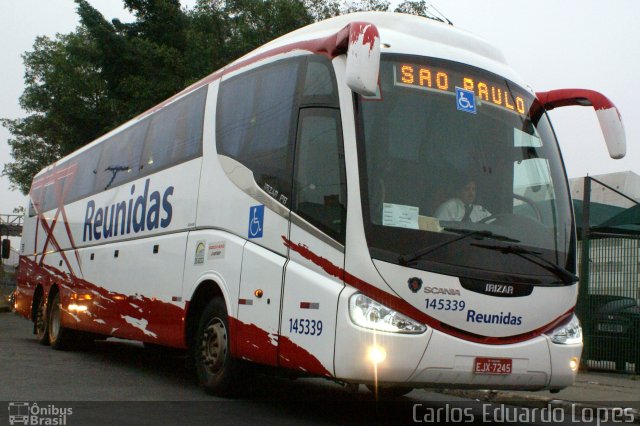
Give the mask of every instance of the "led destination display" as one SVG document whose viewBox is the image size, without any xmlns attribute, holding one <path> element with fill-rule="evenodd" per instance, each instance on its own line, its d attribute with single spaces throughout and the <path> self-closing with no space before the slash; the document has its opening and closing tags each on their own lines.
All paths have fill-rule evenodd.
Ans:
<svg viewBox="0 0 640 426">
<path fill-rule="evenodd" d="M 525 100 L 531 97 L 514 85 L 509 85 L 506 80 L 487 75 L 480 75 L 469 72 L 464 73 L 450 69 L 435 66 L 404 63 L 396 63 L 394 68 L 395 84 L 430 91 L 449 92 L 454 95 L 456 87 L 474 92 L 477 101 L 505 109 L 523 115 L 527 115 L 529 103 Z"/>
</svg>

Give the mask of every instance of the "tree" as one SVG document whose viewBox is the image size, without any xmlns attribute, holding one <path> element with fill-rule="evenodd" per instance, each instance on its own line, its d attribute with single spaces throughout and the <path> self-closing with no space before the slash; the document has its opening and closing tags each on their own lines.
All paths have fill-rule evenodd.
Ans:
<svg viewBox="0 0 640 426">
<path fill-rule="evenodd" d="M 116 19 L 109 22 L 85 0 L 76 0 L 80 24 L 75 32 L 50 38 L 38 36 L 31 51 L 24 54 L 26 88 L 20 98 L 20 105 L 29 114 L 26 118 L 0 120 L 13 136 L 8 141 L 14 161 L 5 165 L 2 174 L 8 177 L 13 187 L 27 194 L 33 176 L 42 168 L 73 151 L 174 94 L 183 88 L 268 41 L 313 22 L 346 13 L 362 10 L 389 10 L 390 4 L 388 0 L 199 0 L 193 10 L 182 9 L 179 0 L 121 0 L 136 19 L 131 23 L 124 23 Z M 395 11 L 428 16 L 426 3 L 422 1 L 404 1 Z"/>
</svg>

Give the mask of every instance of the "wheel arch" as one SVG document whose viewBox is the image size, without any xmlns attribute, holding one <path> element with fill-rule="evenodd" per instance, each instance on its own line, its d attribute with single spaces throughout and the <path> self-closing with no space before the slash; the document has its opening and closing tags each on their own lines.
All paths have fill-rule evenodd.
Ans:
<svg viewBox="0 0 640 426">
<path fill-rule="evenodd" d="M 42 298 L 46 297 L 43 285 L 41 284 L 37 284 L 35 289 L 33 295 L 31 303 L 30 314 L 29 316 L 31 321 L 35 322 L 36 320 L 37 310 L 39 303 Z"/>
<path fill-rule="evenodd" d="M 228 313 L 232 312 L 228 295 L 221 285 L 215 279 L 207 278 L 202 281 L 198 284 L 189 301 L 185 319 L 185 342 L 188 348 L 192 347 L 196 334 L 201 315 L 208 303 L 213 299 L 220 296 L 224 301 Z"/>
<path fill-rule="evenodd" d="M 56 293 L 61 292 L 57 283 L 51 284 L 46 290 L 44 284 L 38 283 L 35 288 L 31 304 L 31 308 L 30 317 L 31 321 L 36 321 L 37 308 L 39 303 L 42 298 L 45 298 L 46 304 L 46 309 L 47 309 Z"/>
</svg>

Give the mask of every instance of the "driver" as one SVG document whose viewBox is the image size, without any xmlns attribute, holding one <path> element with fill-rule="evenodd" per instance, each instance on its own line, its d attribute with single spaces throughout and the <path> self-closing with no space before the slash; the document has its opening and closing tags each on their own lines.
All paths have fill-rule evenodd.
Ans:
<svg viewBox="0 0 640 426">
<path fill-rule="evenodd" d="M 477 186 L 475 180 L 471 178 L 463 179 L 463 184 L 459 186 L 455 197 L 448 200 L 439 206 L 434 215 L 440 220 L 446 221 L 477 222 L 492 215 L 491 213 L 482 206 L 475 203 L 477 192 Z"/>
</svg>

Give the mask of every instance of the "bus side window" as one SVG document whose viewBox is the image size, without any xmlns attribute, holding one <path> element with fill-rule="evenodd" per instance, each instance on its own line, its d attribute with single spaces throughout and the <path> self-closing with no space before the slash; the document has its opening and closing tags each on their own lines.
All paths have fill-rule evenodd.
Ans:
<svg viewBox="0 0 640 426">
<path fill-rule="evenodd" d="M 202 154 L 202 145 L 204 111 L 206 96 L 206 86 L 164 107 L 164 108 L 153 115 L 146 136 L 139 168 L 142 175 L 148 174 L 196 157 Z"/>
<path fill-rule="evenodd" d="M 231 78 L 221 83 L 216 128 L 216 137 L 218 154 L 225 155 L 235 159 L 252 171 L 257 185 L 270 195 L 286 206 L 290 206 L 290 200 L 293 141 L 292 132 L 298 96 L 297 89 L 300 59 L 281 61 Z"/>
<path fill-rule="evenodd" d="M 316 103 L 320 103 L 329 104 L 333 106 L 337 106 L 337 98 L 335 95 L 335 79 L 333 75 L 331 62 L 323 56 L 313 56 L 308 59 L 303 95 L 305 97 L 303 102 L 307 104 Z"/>
<path fill-rule="evenodd" d="M 339 242 L 344 244 L 346 215 L 346 179 L 343 148 L 341 134 L 339 110 L 328 108 L 305 108 L 300 111 L 296 152 L 294 191 L 294 211 L 300 216 Z"/>
<path fill-rule="evenodd" d="M 96 192 L 95 184 L 97 177 L 98 167 L 103 146 L 97 145 L 78 155 L 75 159 L 71 160 L 72 165 L 75 163 L 76 172 L 73 178 L 73 182 L 68 192 L 66 193 L 65 204 L 69 204 L 75 201 L 88 196 Z"/>
<path fill-rule="evenodd" d="M 123 183 L 134 179 L 138 174 L 138 166 L 148 122 L 147 120 L 135 124 L 114 136 L 104 143 L 96 173 L 96 191 L 102 191 L 119 185 Z"/>
</svg>

